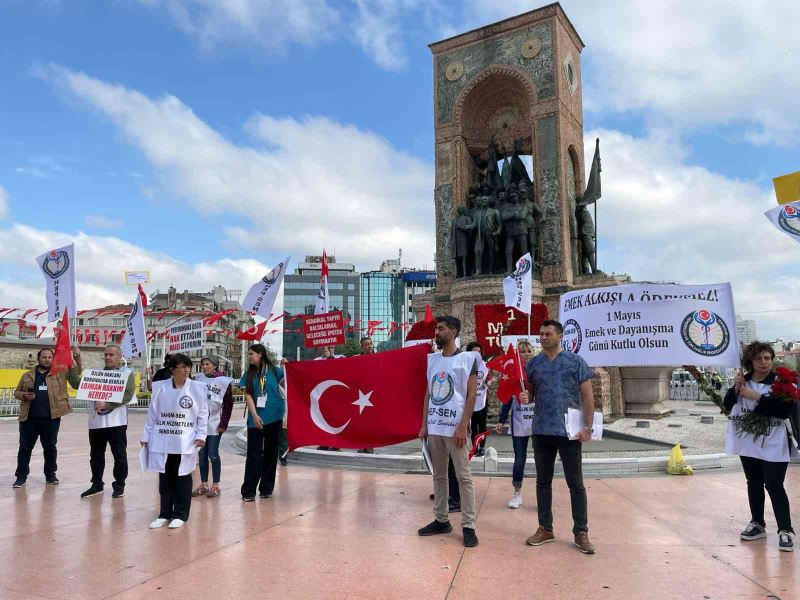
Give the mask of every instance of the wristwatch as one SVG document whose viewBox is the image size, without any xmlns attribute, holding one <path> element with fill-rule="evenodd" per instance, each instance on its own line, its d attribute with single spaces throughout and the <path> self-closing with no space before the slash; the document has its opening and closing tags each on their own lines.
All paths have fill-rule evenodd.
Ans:
<svg viewBox="0 0 800 600">
<path fill-rule="evenodd" d="M 589 433 L 593 433 L 593 427 L 585 426 L 583 428 L 584 431 L 588 431 Z"/>
</svg>

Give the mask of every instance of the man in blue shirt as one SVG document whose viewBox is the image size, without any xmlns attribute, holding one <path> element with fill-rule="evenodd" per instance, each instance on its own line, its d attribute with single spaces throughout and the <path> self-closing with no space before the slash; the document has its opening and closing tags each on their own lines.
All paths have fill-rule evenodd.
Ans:
<svg viewBox="0 0 800 600">
<path fill-rule="evenodd" d="M 540 336 L 542 352 L 530 360 L 526 366 L 527 381 L 531 384 L 535 403 L 533 425 L 533 444 L 537 477 L 538 531 L 527 539 L 527 545 L 537 546 L 554 541 L 552 506 L 552 484 L 556 455 L 560 455 L 567 484 L 570 491 L 575 545 L 584 553 L 593 554 L 595 550 L 588 537 L 587 497 L 582 477 L 582 443 L 591 440 L 594 406 L 594 399 L 592 385 L 592 371 L 582 357 L 562 349 L 563 325 L 556 320 L 545 320 L 541 327 Z M 581 409 L 583 413 L 585 427 L 576 439 L 570 439 L 567 434 L 564 418 L 568 408 Z M 528 391 L 520 393 L 520 402 L 524 404 L 529 400 Z"/>
</svg>

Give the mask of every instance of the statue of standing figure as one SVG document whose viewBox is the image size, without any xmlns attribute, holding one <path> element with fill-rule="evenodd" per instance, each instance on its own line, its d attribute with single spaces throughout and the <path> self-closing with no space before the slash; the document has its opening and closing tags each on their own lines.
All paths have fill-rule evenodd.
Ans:
<svg viewBox="0 0 800 600">
<path fill-rule="evenodd" d="M 519 185 L 520 201 L 527 207 L 526 224 L 528 228 L 528 246 L 534 265 L 539 264 L 538 247 L 538 236 L 541 225 L 542 211 L 534 199 L 532 191 L 524 181 L 520 181 Z"/>
<path fill-rule="evenodd" d="M 471 243 L 473 218 L 467 214 L 467 208 L 461 205 L 457 210 L 457 216 L 453 223 L 452 227 L 451 244 L 452 242 L 451 254 L 456 263 L 456 278 L 465 277 L 469 274 L 468 269 L 468 259 L 471 255 L 473 247 Z"/>
<path fill-rule="evenodd" d="M 478 198 L 478 204 L 472 224 L 472 229 L 475 241 L 475 274 L 491 273 L 494 263 L 496 241 L 502 229 L 502 223 L 499 212 L 489 205 L 489 196 L 483 195 Z M 488 254 L 487 269 L 484 268 L 484 253 Z"/>
<path fill-rule="evenodd" d="M 528 244 L 527 209 L 525 204 L 519 204 L 519 195 L 516 186 L 512 186 L 512 190 L 509 194 L 508 201 L 504 206 L 501 213 L 503 226 L 506 235 L 505 248 L 506 269 L 507 273 L 513 273 L 515 261 L 528 252 Z M 514 254 L 516 249 L 518 253 Z"/>
<path fill-rule="evenodd" d="M 587 207 L 597 201 L 601 196 L 601 164 L 599 150 L 599 137 L 596 141 L 596 146 L 591 169 L 585 192 L 574 199 L 574 219 L 570 219 L 571 234 L 574 238 L 573 259 L 573 266 L 577 265 L 581 274 L 593 274 L 598 273 L 596 259 L 596 230 L 594 222 Z"/>
</svg>

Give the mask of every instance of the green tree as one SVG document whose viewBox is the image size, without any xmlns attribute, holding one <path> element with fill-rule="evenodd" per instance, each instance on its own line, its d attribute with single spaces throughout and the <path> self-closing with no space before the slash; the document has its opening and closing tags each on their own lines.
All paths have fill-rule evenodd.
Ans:
<svg viewBox="0 0 800 600">
<path fill-rule="evenodd" d="M 351 339 L 347 339 L 344 345 L 337 346 L 335 350 L 336 354 L 347 356 L 352 356 L 360 354 L 361 350 L 359 342 L 355 340 Z"/>
</svg>

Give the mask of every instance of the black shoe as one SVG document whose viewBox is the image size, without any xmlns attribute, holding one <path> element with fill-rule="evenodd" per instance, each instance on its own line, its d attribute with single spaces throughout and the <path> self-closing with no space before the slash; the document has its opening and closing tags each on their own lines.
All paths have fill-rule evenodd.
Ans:
<svg viewBox="0 0 800 600">
<path fill-rule="evenodd" d="M 255 496 L 242 496 L 242 501 L 245 502 L 254 502 L 255 500 Z"/>
<path fill-rule="evenodd" d="M 264 492 L 260 493 L 260 498 L 264 499 L 268 499 L 272 497 L 272 493 L 267 493 Z"/>
<path fill-rule="evenodd" d="M 478 545 L 478 539 L 473 528 L 466 528 L 462 528 L 464 547 L 474 547 Z"/>
<path fill-rule="evenodd" d="M 284 457 L 285 458 L 280 458 L 279 461 L 281 465 L 282 466 L 287 466 L 288 464 L 288 460 Z"/>
<path fill-rule="evenodd" d="M 431 501 L 435 500 L 435 496 L 432 492 L 429 497 Z"/>
<path fill-rule="evenodd" d="M 418 530 L 418 535 L 423 536 L 429 536 L 439 534 L 449 533 L 452 532 L 452 526 L 449 521 L 444 523 L 435 520 L 428 525 Z"/>
<path fill-rule="evenodd" d="M 12 486 L 12 488 L 20 488 L 25 486 L 26 484 L 26 479 L 18 476 Z"/>
<path fill-rule="evenodd" d="M 117 488 L 113 490 L 112 495 L 112 499 L 124 497 L 124 488 Z"/>
<path fill-rule="evenodd" d="M 57 477 L 53 476 L 52 478 L 46 480 L 46 485 L 57 485 L 60 483 Z"/>
<path fill-rule="evenodd" d="M 461 512 L 461 508 L 460 503 L 456 503 L 450 502 L 448 504 L 448 512 L 451 513 L 456 513 Z"/>
<path fill-rule="evenodd" d="M 80 495 L 81 498 L 85 498 L 102 493 L 104 489 L 103 486 L 99 486 L 94 484 Z"/>
</svg>

